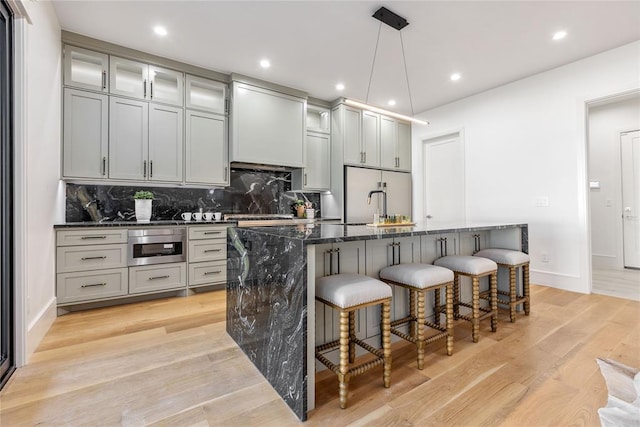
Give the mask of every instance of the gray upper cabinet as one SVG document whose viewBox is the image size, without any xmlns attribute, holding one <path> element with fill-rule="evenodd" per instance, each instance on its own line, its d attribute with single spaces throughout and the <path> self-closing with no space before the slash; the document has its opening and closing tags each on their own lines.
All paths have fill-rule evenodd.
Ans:
<svg viewBox="0 0 640 427">
<path fill-rule="evenodd" d="M 380 165 L 383 168 L 407 171 L 411 171 L 411 125 L 386 116 L 381 116 L 380 127 L 380 148 L 381 152 Z"/>
<path fill-rule="evenodd" d="M 231 160 L 235 161 L 297 167 L 304 167 L 303 148 L 305 129 L 306 100 L 274 91 L 243 83 L 233 82 L 231 150 Z"/>
<path fill-rule="evenodd" d="M 109 144 L 109 177 L 113 179 L 146 180 L 148 175 L 148 111 L 149 103 L 116 97 L 110 97 Z"/>
<path fill-rule="evenodd" d="M 184 82 L 183 73 L 127 59 L 110 56 L 110 93 L 133 98 L 178 106 L 183 106 Z"/>
<path fill-rule="evenodd" d="M 149 83 L 148 80 L 148 65 L 144 63 L 122 58 L 111 56 L 110 63 L 110 93 L 140 99 L 148 99 L 147 95 Z"/>
<path fill-rule="evenodd" d="M 307 131 L 310 131 L 322 133 L 330 133 L 330 109 L 322 107 L 313 105 L 307 105 L 306 122 L 306 127 Z"/>
<path fill-rule="evenodd" d="M 149 164 L 148 179 L 152 181 L 157 181 L 178 182 L 182 181 L 183 171 L 183 109 L 169 106 L 157 105 L 153 103 L 149 105 L 149 131 L 148 158 Z"/>
<path fill-rule="evenodd" d="M 308 131 L 306 141 L 306 166 L 304 170 L 303 185 L 303 189 L 322 190 L 330 190 L 330 158 L 331 160 L 330 138 L 327 134 L 312 132 Z"/>
<path fill-rule="evenodd" d="M 227 118 L 223 116 L 196 111 L 186 110 L 185 121 L 186 135 L 185 148 L 186 162 L 185 179 L 186 183 L 202 184 L 229 185 L 227 143 Z"/>
<path fill-rule="evenodd" d="M 190 75 L 186 75 L 186 92 L 185 100 L 186 108 L 220 114 L 226 114 L 227 84 L 223 83 Z"/>
<path fill-rule="evenodd" d="M 183 114 L 182 109 L 168 106 L 157 105 L 139 101 L 116 97 L 111 97 L 110 102 L 109 172 L 109 178 L 116 179 L 147 181 L 182 182 L 182 152 Z"/>
<path fill-rule="evenodd" d="M 69 45 L 64 45 L 64 85 L 90 90 L 102 92 L 108 92 L 109 89 L 107 76 L 109 60 L 108 55 L 101 53 Z"/>
<path fill-rule="evenodd" d="M 182 107 L 183 105 L 184 84 L 183 73 L 155 66 L 149 66 L 149 79 L 150 83 L 149 92 L 149 100 L 154 102 L 170 104 L 175 106 Z"/>
<path fill-rule="evenodd" d="M 64 93 L 63 153 L 63 176 L 71 178 L 104 178 L 107 174 L 108 132 L 108 111 L 109 107 L 108 96 L 96 93 L 73 89 L 65 88 Z"/>
<path fill-rule="evenodd" d="M 380 114 L 364 111 L 362 113 L 362 137 L 363 165 L 367 166 L 376 167 L 380 166 Z"/>
<path fill-rule="evenodd" d="M 361 165 L 363 160 L 361 145 L 361 131 L 362 127 L 361 120 L 361 111 L 356 109 L 344 106 L 341 106 L 333 111 L 332 119 L 333 123 L 332 133 L 334 138 L 339 138 L 342 142 L 344 154 L 344 164 Z"/>
</svg>

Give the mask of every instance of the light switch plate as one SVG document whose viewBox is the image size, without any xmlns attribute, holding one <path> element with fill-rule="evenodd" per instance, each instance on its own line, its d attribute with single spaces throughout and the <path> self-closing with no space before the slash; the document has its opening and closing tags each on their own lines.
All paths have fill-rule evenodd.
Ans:
<svg viewBox="0 0 640 427">
<path fill-rule="evenodd" d="M 540 196 L 536 198 L 535 202 L 535 206 L 538 207 L 548 207 L 549 205 L 549 200 L 548 196 Z"/>
</svg>

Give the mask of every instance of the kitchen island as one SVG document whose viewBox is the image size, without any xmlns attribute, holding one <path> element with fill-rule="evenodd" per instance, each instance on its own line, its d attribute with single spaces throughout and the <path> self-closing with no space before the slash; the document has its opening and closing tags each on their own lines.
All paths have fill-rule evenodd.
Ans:
<svg viewBox="0 0 640 427">
<path fill-rule="evenodd" d="M 365 274 L 377 278 L 379 269 L 394 263 L 416 262 L 431 263 L 440 256 L 457 254 L 469 255 L 481 248 L 497 247 L 521 250 L 528 253 L 528 228 L 526 224 L 488 224 L 445 223 L 436 225 L 375 228 L 361 225 L 327 224 L 312 224 L 276 227 L 229 228 L 227 239 L 227 331 L 253 363 L 301 420 L 306 420 L 307 414 L 314 406 L 315 344 L 331 340 L 337 331 L 331 309 L 315 303 L 315 279 L 328 274 L 343 273 Z M 375 344 L 379 337 L 379 315 L 373 307 L 358 314 L 357 335 Z M 406 305 L 406 294 L 394 288 L 392 317 L 401 316 Z M 499 287 L 506 286 L 505 277 L 499 277 Z"/>
</svg>

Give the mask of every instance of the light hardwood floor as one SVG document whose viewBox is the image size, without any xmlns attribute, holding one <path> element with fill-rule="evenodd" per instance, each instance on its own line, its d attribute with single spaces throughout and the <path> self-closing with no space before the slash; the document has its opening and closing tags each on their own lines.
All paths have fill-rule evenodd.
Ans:
<svg viewBox="0 0 640 427">
<path fill-rule="evenodd" d="M 284 426 L 301 424 L 225 332 L 225 291 L 217 291 L 184 298 L 175 298 L 75 313 L 58 318 L 26 367 L 20 368 L 0 395 L 0 426 L 66 425 L 73 426 L 119 425 L 195 426 L 226 425 L 239 427 L 257 425 Z M 482 323 L 480 343 L 472 343 L 468 324 L 457 323 L 453 356 L 447 357 L 443 342 L 427 346 L 424 371 L 416 370 L 415 351 L 403 343 L 393 345 L 392 388 L 383 389 L 381 369 L 375 369 L 351 381 L 348 409 L 339 410 L 336 376 L 321 373 L 317 377 L 317 408 L 310 415 L 307 425 L 328 427 L 349 425 L 396 426 L 456 425 L 467 426 L 540 426 L 599 425 L 596 409 L 606 404 L 606 388 L 594 358 L 609 357 L 631 366 L 640 366 L 640 302 L 601 295 L 583 295 L 532 285 L 532 315 L 519 315 L 515 324 L 508 323 L 508 313 L 501 312 L 498 332 L 491 334 L 488 321 Z"/>
<path fill-rule="evenodd" d="M 618 297 L 640 301 L 640 270 L 626 269 L 620 269 L 616 270 L 610 269 L 593 269 L 592 274 L 592 292 L 594 293 Z"/>
</svg>

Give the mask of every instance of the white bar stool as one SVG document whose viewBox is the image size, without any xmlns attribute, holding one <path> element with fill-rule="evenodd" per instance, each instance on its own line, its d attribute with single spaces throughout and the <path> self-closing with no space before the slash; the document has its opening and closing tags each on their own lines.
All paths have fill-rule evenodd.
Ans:
<svg viewBox="0 0 640 427">
<path fill-rule="evenodd" d="M 500 267 L 508 268 L 510 273 L 509 288 L 509 292 L 502 291 L 498 290 L 498 303 L 510 306 L 510 320 L 513 324 L 516 320 L 516 309 L 519 304 L 523 304 L 523 308 L 525 315 L 530 315 L 530 290 L 529 277 L 530 257 L 525 253 L 514 250 L 490 248 L 478 251 L 474 256 L 490 259 Z M 517 291 L 516 270 L 522 266 L 523 282 L 523 292 L 520 296 Z M 499 299 L 500 295 L 508 296 L 509 300 Z M 488 296 L 484 292 L 480 297 L 488 300 Z"/>
<path fill-rule="evenodd" d="M 453 349 L 453 292 L 454 274 L 451 270 L 433 265 L 412 263 L 413 264 L 399 264 L 382 269 L 379 274 L 381 280 L 387 284 L 404 287 L 409 290 L 409 316 L 391 321 L 391 333 L 415 344 L 417 348 L 417 365 L 419 370 L 423 370 L 425 346 L 440 339 L 446 338 L 446 346 L 447 354 L 451 356 Z M 434 291 L 435 297 L 434 322 L 427 321 L 425 314 L 425 299 L 427 291 Z M 443 287 L 445 291 L 445 310 L 446 320 L 445 327 L 440 326 L 440 291 Z M 440 331 L 434 335 L 425 338 L 425 326 Z M 409 335 L 402 332 L 396 327 L 405 324 L 410 324 Z"/>
<path fill-rule="evenodd" d="M 447 268 L 454 272 L 454 299 L 453 304 L 454 318 L 459 318 L 471 322 L 472 326 L 472 336 L 473 342 L 478 342 L 479 336 L 479 322 L 487 317 L 491 317 L 491 329 L 494 333 L 497 329 L 497 264 L 490 259 L 472 256 L 451 255 L 437 259 L 434 263 L 435 265 Z M 489 276 L 490 280 L 490 287 L 489 291 L 490 301 L 490 308 L 480 307 L 480 303 L 479 278 Z M 471 303 L 464 302 L 460 301 L 460 276 L 466 276 L 472 278 L 472 299 Z M 460 305 L 472 309 L 471 316 L 459 314 L 459 309 Z M 482 316 L 479 312 L 483 312 Z"/>
<path fill-rule="evenodd" d="M 340 318 L 340 339 L 316 347 L 315 352 L 317 359 L 338 376 L 340 407 L 344 409 L 347 405 L 348 385 L 351 377 L 361 374 L 378 365 L 383 364 L 383 381 L 385 389 L 390 386 L 391 359 L 390 328 L 390 305 L 392 297 L 391 287 L 376 279 L 366 276 L 354 274 L 336 274 L 316 279 L 316 299 L 321 302 L 338 310 Z M 355 334 L 355 310 L 378 304 L 382 304 L 381 327 L 382 349 L 377 349 L 357 338 Z M 359 365 L 351 366 L 355 358 L 355 344 L 375 355 L 375 359 Z M 339 347 L 339 365 L 335 365 L 320 352 Z"/>
</svg>

